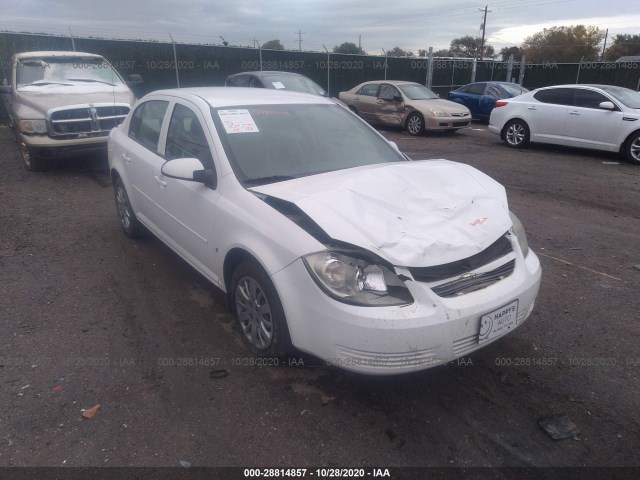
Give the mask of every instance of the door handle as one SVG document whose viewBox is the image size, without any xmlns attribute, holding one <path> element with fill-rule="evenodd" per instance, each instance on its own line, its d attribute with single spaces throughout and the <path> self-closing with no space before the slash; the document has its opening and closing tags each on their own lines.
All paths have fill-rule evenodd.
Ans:
<svg viewBox="0 0 640 480">
<path fill-rule="evenodd" d="M 132 160 L 128 153 L 122 153 L 122 157 L 126 160 L 127 164 L 129 164 L 133 161 Z"/>
<path fill-rule="evenodd" d="M 537 107 L 533 106 L 529 106 L 528 109 L 529 110 L 537 110 Z"/>
<path fill-rule="evenodd" d="M 579 115 L 581 114 L 577 111 L 573 111 L 569 112 L 571 115 Z"/>
<path fill-rule="evenodd" d="M 167 183 L 163 180 L 164 179 L 158 176 L 153 177 L 155 178 L 156 183 L 158 183 L 162 188 L 166 187 Z"/>
</svg>

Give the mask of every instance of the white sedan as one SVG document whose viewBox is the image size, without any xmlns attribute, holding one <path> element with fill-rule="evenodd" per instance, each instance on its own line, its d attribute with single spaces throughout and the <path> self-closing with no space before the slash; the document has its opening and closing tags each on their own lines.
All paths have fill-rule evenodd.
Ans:
<svg viewBox="0 0 640 480">
<path fill-rule="evenodd" d="M 109 160 L 120 223 L 126 235 L 137 238 L 149 230 L 226 293 L 240 334 L 249 350 L 259 356 L 283 356 L 297 348 L 345 369 L 372 374 L 391 374 L 425 369 L 456 359 L 494 341 L 521 325 L 532 311 L 542 275 L 539 260 L 529 248 L 523 227 L 509 210 L 504 187 L 474 168 L 445 160 L 411 161 L 366 123 L 330 99 L 301 93 L 226 87 L 158 91 L 142 98 L 121 126 L 109 136 Z"/>
<path fill-rule="evenodd" d="M 622 87 L 603 85 L 579 85 L 562 85 L 538 89 L 508 100 L 498 100 L 490 117 L 489 130 L 500 136 L 507 146 L 518 148 L 526 146 L 530 141 L 624 153 L 630 162 L 640 165 L 640 93 Z"/>
</svg>

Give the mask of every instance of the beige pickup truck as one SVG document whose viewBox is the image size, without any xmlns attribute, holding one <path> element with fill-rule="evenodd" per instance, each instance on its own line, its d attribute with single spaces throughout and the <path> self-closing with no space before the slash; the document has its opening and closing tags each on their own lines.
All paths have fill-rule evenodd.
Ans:
<svg viewBox="0 0 640 480">
<path fill-rule="evenodd" d="M 6 66 L 0 90 L 1 97 L 20 147 L 20 153 L 26 169 L 32 171 L 44 169 L 49 159 L 69 154 L 98 150 L 106 150 L 108 135 L 111 129 L 123 121 L 136 98 L 125 81 L 102 56 L 88 53 L 57 51 L 37 51 L 14 54 Z M 129 84 L 141 83 L 141 77 L 132 75 Z"/>
</svg>

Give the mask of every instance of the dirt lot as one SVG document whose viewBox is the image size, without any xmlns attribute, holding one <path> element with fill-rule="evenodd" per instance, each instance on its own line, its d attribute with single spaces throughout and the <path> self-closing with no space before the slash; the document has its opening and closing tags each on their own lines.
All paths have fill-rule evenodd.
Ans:
<svg viewBox="0 0 640 480">
<path fill-rule="evenodd" d="M 86 158 L 63 162 L 43 174 L 24 171 L 9 129 L 0 129 L 0 466 L 179 466 L 181 460 L 195 466 L 639 466 L 640 441 L 640 323 L 640 167 L 628 164 L 616 155 L 538 146 L 517 152 L 506 148 L 480 124 L 452 136 L 436 135 L 414 138 L 398 131 L 384 133 L 413 158 L 446 158 L 471 164 L 507 185 L 511 207 L 525 223 L 530 244 L 543 263 L 543 284 L 532 319 L 513 334 L 459 362 L 409 376 L 377 378 L 349 374 L 302 357 L 303 365 L 253 366 L 232 327 L 224 296 L 156 239 L 131 241 L 120 232 L 105 158 Z M 566 414 L 581 431 L 573 439 L 552 440 L 537 423 L 554 414 Z M 94 419 L 83 420 L 82 409 L 102 404 Z"/>
</svg>

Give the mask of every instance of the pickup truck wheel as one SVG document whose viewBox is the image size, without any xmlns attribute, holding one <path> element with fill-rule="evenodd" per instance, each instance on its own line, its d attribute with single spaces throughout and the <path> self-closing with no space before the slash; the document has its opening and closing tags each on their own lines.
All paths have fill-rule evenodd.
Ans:
<svg viewBox="0 0 640 480">
<path fill-rule="evenodd" d="M 231 306 L 236 324 L 244 343 L 252 353 L 258 357 L 273 358 L 279 358 L 286 357 L 291 351 L 291 343 L 283 307 L 272 281 L 264 270 L 255 260 L 245 259 L 234 270 L 231 282 Z"/>
<path fill-rule="evenodd" d="M 21 142 L 19 146 L 21 158 L 25 167 L 26 171 L 41 171 L 45 169 L 46 165 L 45 161 L 40 157 L 31 149 Z"/>
<path fill-rule="evenodd" d="M 636 132 L 630 137 L 626 143 L 626 154 L 628 161 L 636 164 L 640 164 L 640 132 Z"/>
<path fill-rule="evenodd" d="M 115 201 L 120 222 L 123 232 L 129 237 L 135 239 L 144 237 L 146 234 L 146 229 L 138 220 L 130 204 L 126 190 L 122 181 L 118 176 L 114 182 L 114 187 Z"/>
</svg>

